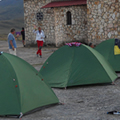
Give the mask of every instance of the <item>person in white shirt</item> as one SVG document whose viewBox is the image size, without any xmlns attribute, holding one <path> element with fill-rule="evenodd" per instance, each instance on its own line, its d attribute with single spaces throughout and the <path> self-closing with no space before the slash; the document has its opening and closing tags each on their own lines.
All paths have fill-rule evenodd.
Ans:
<svg viewBox="0 0 120 120">
<path fill-rule="evenodd" d="M 34 26 L 33 34 L 34 32 L 36 35 L 36 40 L 34 41 L 37 41 L 38 49 L 37 53 L 36 53 L 38 58 L 39 54 L 42 59 L 42 51 L 41 51 L 43 44 L 43 42 L 46 42 L 44 40 L 45 36 L 43 30 L 42 31 L 40 27 L 39 26 L 37 31 L 36 29 L 36 26 Z"/>
</svg>

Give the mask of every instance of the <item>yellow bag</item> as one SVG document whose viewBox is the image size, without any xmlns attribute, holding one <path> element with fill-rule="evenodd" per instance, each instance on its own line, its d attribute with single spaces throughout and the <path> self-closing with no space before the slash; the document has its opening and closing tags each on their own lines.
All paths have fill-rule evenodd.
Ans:
<svg viewBox="0 0 120 120">
<path fill-rule="evenodd" d="M 117 44 L 116 46 L 115 44 L 114 49 L 114 55 L 116 55 L 120 54 L 120 50 Z"/>
</svg>

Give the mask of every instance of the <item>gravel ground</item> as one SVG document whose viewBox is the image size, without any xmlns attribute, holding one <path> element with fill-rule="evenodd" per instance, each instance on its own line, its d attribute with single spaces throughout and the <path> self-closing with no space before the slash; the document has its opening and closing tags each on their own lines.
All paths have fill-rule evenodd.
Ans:
<svg viewBox="0 0 120 120">
<path fill-rule="evenodd" d="M 40 110 L 34 113 L 27 115 L 22 118 L 22 120 L 120 120 L 120 115 L 111 115 L 105 114 L 109 111 L 116 110 L 120 111 L 120 79 L 118 78 L 115 83 L 115 85 L 99 85 L 81 86 L 68 88 L 67 90 L 61 89 L 53 89 L 56 94 L 61 102 L 65 104 L 63 105 L 59 105 L 53 106 L 46 108 Z M 22 43 L 19 41 L 17 41 L 18 49 L 17 47 L 17 52 L 18 56 L 25 60 L 35 67 L 39 71 L 42 65 L 45 61 L 57 48 L 51 48 L 49 47 L 41 49 L 43 50 L 43 58 L 37 58 L 35 53 L 36 53 L 37 48 L 24 48 L 22 47 Z M 0 41 L 0 51 L 8 52 L 8 46 L 6 41 Z M 15 118 L 4 118 L 0 117 L 0 120 L 19 120 Z"/>
</svg>

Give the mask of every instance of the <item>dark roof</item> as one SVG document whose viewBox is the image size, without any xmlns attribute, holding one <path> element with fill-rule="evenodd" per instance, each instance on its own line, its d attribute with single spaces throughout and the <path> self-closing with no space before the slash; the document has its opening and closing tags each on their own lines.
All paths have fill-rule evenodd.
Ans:
<svg viewBox="0 0 120 120">
<path fill-rule="evenodd" d="M 57 1 L 51 2 L 41 8 L 45 8 L 56 7 L 60 7 L 67 6 L 80 5 L 86 5 L 87 4 L 87 0 L 74 0 L 70 1 Z"/>
</svg>

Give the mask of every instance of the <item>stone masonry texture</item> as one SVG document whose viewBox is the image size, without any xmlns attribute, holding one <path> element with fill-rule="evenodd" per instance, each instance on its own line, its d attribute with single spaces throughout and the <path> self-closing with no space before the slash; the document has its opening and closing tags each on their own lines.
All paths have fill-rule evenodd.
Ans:
<svg viewBox="0 0 120 120">
<path fill-rule="evenodd" d="M 87 18 L 88 24 L 87 22 L 88 30 L 88 40 L 89 42 L 93 42 L 95 44 L 99 44 L 101 41 L 106 40 L 112 38 L 120 38 L 120 0 L 88 0 L 87 3 Z"/>
<path fill-rule="evenodd" d="M 77 41 L 90 43 L 91 42 L 95 44 L 99 44 L 101 42 L 110 38 L 120 38 L 120 0 L 87 0 L 87 5 L 70 6 L 66 7 L 50 8 L 46 8 L 42 9 L 40 8 L 52 1 L 65 1 L 63 0 L 24 0 L 24 16 L 25 22 L 26 42 L 27 44 L 31 44 L 34 43 L 35 39 L 35 35 L 32 33 L 33 29 L 33 25 L 40 26 L 44 31 L 46 36 L 45 40 L 47 45 L 48 44 L 54 44 L 55 46 L 59 46 L 63 43 L 73 41 Z M 66 14 L 69 10 L 70 11 L 72 16 L 72 25 L 67 25 L 67 19 Z M 43 12 L 43 20 L 37 22 L 36 15 L 39 12 Z"/>
</svg>

